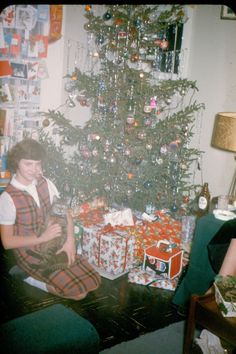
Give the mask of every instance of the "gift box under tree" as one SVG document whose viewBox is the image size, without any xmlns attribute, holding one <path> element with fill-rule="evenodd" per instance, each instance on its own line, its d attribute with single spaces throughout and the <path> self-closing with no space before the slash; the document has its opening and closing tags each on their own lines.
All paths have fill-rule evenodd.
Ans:
<svg viewBox="0 0 236 354">
<path fill-rule="evenodd" d="M 182 267 L 183 250 L 182 250 L 175 244 L 165 240 L 160 240 L 157 244 L 146 249 L 145 252 L 143 265 L 143 269 L 149 268 L 155 271 L 157 275 L 162 275 L 170 279 L 171 279 L 177 276 L 181 273 Z"/>
<path fill-rule="evenodd" d="M 106 277 L 110 278 L 114 275 L 118 276 L 128 271 L 132 268 L 134 263 L 134 259 L 135 237 L 127 234 L 127 232 L 115 228 L 109 227 L 101 227 L 95 225 L 95 226 L 88 229 L 85 229 L 83 237 L 83 253 L 91 264 L 96 267 L 100 274 Z"/>
</svg>

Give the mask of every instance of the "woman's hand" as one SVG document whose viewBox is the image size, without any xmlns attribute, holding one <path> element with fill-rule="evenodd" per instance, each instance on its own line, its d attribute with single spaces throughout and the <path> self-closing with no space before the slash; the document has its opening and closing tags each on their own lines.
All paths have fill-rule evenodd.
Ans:
<svg viewBox="0 0 236 354">
<path fill-rule="evenodd" d="M 68 260 L 68 265 L 69 267 L 74 264 L 75 260 L 76 252 L 76 248 L 74 239 L 68 237 L 61 249 L 56 252 L 56 254 L 58 254 L 64 251 L 66 253 Z"/>
<path fill-rule="evenodd" d="M 62 235 L 62 227 L 57 223 L 49 223 L 46 229 L 41 235 L 41 241 L 45 241 L 45 242 L 53 239 Z"/>
</svg>

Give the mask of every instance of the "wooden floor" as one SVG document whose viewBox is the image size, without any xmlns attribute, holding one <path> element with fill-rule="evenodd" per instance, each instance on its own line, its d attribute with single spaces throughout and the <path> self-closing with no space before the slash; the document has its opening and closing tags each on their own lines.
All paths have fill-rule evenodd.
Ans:
<svg viewBox="0 0 236 354">
<path fill-rule="evenodd" d="M 5 322 L 9 320 L 54 304 L 59 303 L 71 308 L 83 317 L 87 319 L 94 325 L 98 332 L 101 340 L 101 350 L 113 346 L 118 343 L 132 339 L 140 335 L 166 326 L 172 323 L 184 319 L 176 311 L 171 304 L 171 300 L 173 296 L 173 292 L 161 289 L 148 287 L 136 284 L 132 284 L 127 281 L 127 274 L 113 281 L 103 278 L 101 286 L 95 292 L 91 293 L 84 299 L 80 301 L 76 301 L 64 299 L 51 295 L 29 285 L 18 279 L 14 279 L 8 272 L 10 266 L 8 253 L 1 251 L 2 264 L 1 271 L 1 283 L 0 314 L 1 322 Z"/>
</svg>

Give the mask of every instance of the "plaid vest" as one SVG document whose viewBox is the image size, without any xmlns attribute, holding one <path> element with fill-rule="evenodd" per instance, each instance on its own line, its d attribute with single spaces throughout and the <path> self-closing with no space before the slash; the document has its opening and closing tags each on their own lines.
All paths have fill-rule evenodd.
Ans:
<svg viewBox="0 0 236 354">
<path fill-rule="evenodd" d="M 14 227 L 14 235 L 30 235 L 33 231 L 38 237 L 44 231 L 47 220 L 51 207 L 49 194 L 48 185 L 45 179 L 41 178 L 36 186 L 38 193 L 40 204 L 39 208 L 32 196 L 25 191 L 21 191 L 10 184 L 7 186 L 6 190 L 9 194 L 13 200 L 16 210 L 16 219 Z"/>
</svg>

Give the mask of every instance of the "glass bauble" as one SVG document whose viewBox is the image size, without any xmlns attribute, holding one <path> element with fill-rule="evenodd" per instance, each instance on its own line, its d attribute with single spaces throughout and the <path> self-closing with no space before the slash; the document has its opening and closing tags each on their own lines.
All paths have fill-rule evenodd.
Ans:
<svg viewBox="0 0 236 354">
<path fill-rule="evenodd" d="M 65 83 L 64 87 L 65 91 L 70 93 L 74 91 L 75 90 L 75 86 L 76 86 L 74 81 L 69 81 Z"/>
<path fill-rule="evenodd" d="M 107 12 L 103 15 L 103 19 L 106 21 L 110 20 L 112 17 L 112 15 L 109 11 Z"/>
<path fill-rule="evenodd" d="M 144 182 L 143 185 L 146 189 L 149 189 L 153 187 L 153 182 L 150 180 L 148 180 Z"/>
<path fill-rule="evenodd" d="M 42 123 L 43 128 L 44 127 L 48 127 L 50 124 L 50 122 L 48 118 L 45 118 Z"/>
</svg>

